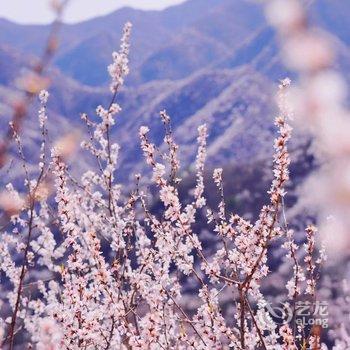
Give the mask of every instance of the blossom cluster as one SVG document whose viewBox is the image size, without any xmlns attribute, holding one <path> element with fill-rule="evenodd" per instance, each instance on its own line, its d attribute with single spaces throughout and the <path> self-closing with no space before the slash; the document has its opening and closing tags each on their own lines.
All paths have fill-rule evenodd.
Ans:
<svg viewBox="0 0 350 350">
<path fill-rule="evenodd" d="M 113 63 L 108 66 L 108 71 L 112 79 L 110 86 L 111 92 L 116 93 L 119 87 L 123 85 L 125 76 L 129 74 L 129 65 L 128 67 L 129 59 L 128 57 L 129 53 L 129 49 L 130 45 L 129 42 L 131 31 L 132 26 L 130 22 L 125 24 L 123 31 L 123 35 L 121 41 L 121 46 L 119 52 L 113 52 Z"/>
<path fill-rule="evenodd" d="M 349 194 L 350 186 L 348 174 L 350 167 L 349 157 L 350 147 L 350 140 L 347 132 L 350 126 L 350 112 L 347 106 L 347 91 L 345 78 L 335 70 L 336 63 L 335 46 L 329 35 L 320 29 L 313 26 L 306 13 L 306 7 L 302 1 L 296 0 L 274 0 L 267 3 L 266 10 L 268 20 L 279 31 L 284 62 L 290 69 L 296 71 L 300 77 L 300 82 L 291 92 L 288 103 L 295 109 L 295 124 L 303 130 L 308 129 L 314 140 L 321 165 L 319 170 L 305 183 L 304 200 L 305 204 L 318 209 L 322 236 L 332 249 L 335 256 L 345 256 L 349 250 L 350 198 Z M 333 232 L 337 232 L 337 240 L 333 239 Z"/>
<path fill-rule="evenodd" d="M 82 118 L 88 129 L 90 138 L 80 145 L 94 157 L 96 167 L 85 172 L 78 180 L 73 177 L 64 152 L 57 146 L 48 151 L 46 146 L 47 92 L 40 93 L 39 123 L 43 136 L 37 177 L 32 178 L 26 173 L 25 192 L 17 191 L 10 183 L 6 189 L 15 200 L 10 202 L 0 198 L 2 213 L 8 222 L 2 229 L 0 244 L 0 269 L 2 277 L 0 335 L 1 348 L 72 349 L 184 349 L 317 349 L 322 340 L 309 329 L 299 328 L 294 332 L 292 324 L 281 325 L 270 318 L 265 308 L 268 302 L 261 283 L 270 276 L 269 255 L 273 246 L 282 242 L 292 263 L 286 296 L 293 303 L 299 296 L 312 295 L 315 299 L 319 269 L 325 259 L 325 252 L 317 250 L 315 242 L 316 230 L 312 225 L 306 229 L 304 250 L 293 240 L 293 233 L 281 219 L 289 174 L 290 159 L 287 146 L 292 130 L 289 124 L 291 113 L 284 103 L 290 80 L 282 81 L 278 90 L 280 112 L 275 121 L 277 135 L 274 143 L 273 178 L 269 191 L 269 202 L 261 208 L 256 222 L 227 211 L 224 190 L 224 171 L 220 168 L 214 170 L 212 177 L 221 199 L 217 208 L 209 208 L 204 179 L 208 130 L 205 124 L 198 128 L 198 149 L 195 165 L 196 188 L 190 201 L 183 204 L 179 195 L 181 172 L 177 145 L 173 136 L 170 117 L 164 110 L 159 114 L 165 128 L 164 153 L 152 143 L 149 127 L 143 126 L 139 129 L 140 146 L 152 176 L 151 180 L 162 206 L 158 211 L 152 210 L 148 187 L 143 186 L 142 175 L 137 175 L 133 189 L 127 193 L 116 180 L 119 146 L 112 142 L 110 131 L 121 108 L 115 101 L 117 91 L 127 73 L 130 27 L 125 26 L 121 49 L 110 68 L 113 96 L 109 107 L 97 106 L 97 122 L 83 113 Z M 218 237 L 219 245 L 213 254 L 207 254 L 197 224 L 201 214 L 206 218 L 208 229 Z M 228 294 L 230 298 L 228 313 L 223 300 Z M 21 155 L 22 145 L 19 135 L 15 134 Z M 195 291 L 189 295 L 185 288 L 190 284 Z M 46 194 L 40 194 L 51 185 Z M 186 301 L 191 298 L 191 308 Z"/>
</svg>

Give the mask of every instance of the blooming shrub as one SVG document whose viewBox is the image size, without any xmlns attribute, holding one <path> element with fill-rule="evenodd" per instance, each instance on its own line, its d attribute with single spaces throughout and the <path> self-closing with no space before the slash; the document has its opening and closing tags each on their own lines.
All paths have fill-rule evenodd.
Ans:
<svg viewBox="0 0 350 350">
<path fill-rule="evenodd" d="M 119 89 L 128 73 L 129 40 L 131 25 L 125 24 L 120 51 L 113 54 L 113 63 L 108 69 L 112 79 L 110 87 L 113 95 L 110 105 L 96 107 L 97 123 L 84 113 L 82 117 L 90 133 L 90 138 L 81 144 L 96 159 L 96 168 L 85 172 L 78 181 L 74 178 L 66 161 L 70 150 L 63 144 L 56 144 L 49 155 L 46 130 L 48 94 L 45 90 L 40 95 L 39 124 L 42 136 L 37 177 L 31 178 L 27 169 L 20 136 L 13 130 L 25 172 L 25 193 L 17 191 L 11 183 L 6 186 L 7 196 L 1 200 L 2 211 L 10 219 L 1 231 L 0 252 L 2 318 L 0 326 L 2 348 L 69 349 L 316 349 L 325 348 L 318 328 L 295 324 L 296 304 L 304 295 L 314 302 L 317 298 L 317 283 L 320 267 L 326 258 L 324 250 L 318 251 L 315 246 L 316 227 L 306 227 L 304 247 L 297 244 L 283 216 L 285 186 L 288 180 L 290 159 L 287 146 L 292 130 L 289 124 L 290 111 L 285 105 L 285 94 L 291 82 L 286 78 L 279 87 L 280 112 L 275 121 L 277 135 L 274 143 L 273 178 L 269 192 L 269 201 L 261 210 L 257 220 L 252 222 L 226 210 L 222 169 L 214 169 L 213 179 L 221 199 L 217 209 L 209 208 L 205 195 L 204 176 L 208 130 L 204 124 L 198 128 L 198 149 L 195 166 L 196 185 L 191 203 L 181 204 L 177 188 L 181 180 L 178 147 L 172 135 L 171 121 L 165 110 L 160 113 L 160 121 L 164 124 L 166 152 L 160 152 L 149 137 L 149 128 L 143 125 L 139 131 L 140 145 L 163 207 L 159 212 L 152 212 L 147 191 L 142 184 L 143 175 L 137 174 L 130 195 L 115 180 L 118 160 L 119 146 L 110 138 L 110 131 L 121 108 L 115 101 Z M 293 312 L 287 323 L 272 318 L 267 307 L 269 303 L 260 285 L 271 274 L 268 259 L 273 244 L 282 244 L 290 261 L 290 280 L 286 282 L 286 297 Z M 193 229 L 199 214 L 205 212 L 208 227 L 221 241 L 219 248 L 210 256 L 206 255 L 200 233 Z M 231 299 L 230 310 L 226 310 L 222 298 L 224 293 Z M 190 282 L 195 292 L 190 294 L 184 289 Z M 345 341 L 339 341 L 338 349 L 347 349 Z"/>
</svg>

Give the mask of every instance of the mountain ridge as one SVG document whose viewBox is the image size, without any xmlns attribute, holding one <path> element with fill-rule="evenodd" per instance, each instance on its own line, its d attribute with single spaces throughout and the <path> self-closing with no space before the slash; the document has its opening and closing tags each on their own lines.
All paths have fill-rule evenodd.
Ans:
<svg viewBox="0 0 350 350">
<path fill-rule="evenodd" d="M 60 35 L 62 46 L 48 72 L 52 82 L 50 89 L 49 114 L 55 115 L 54 122 L 66 125 L 62 132 L 69 132 L 68 122 L 84 135 L 84 130 L 80 120 L 80 113 L 86 112 L 93 118 L 96 105 L 109 103 L 107 66 L 111 61 L 111 53 L 118 47 L 121 26 L 130 16 L 135 18 L 131 46 L 131 74 L 126 80 L 126 86 L 119 92 L 118 101 L 123 110 L 117 120 L 116 130 L 111 134 L 123 147 L 121 178 L 127 179 L 143 165 L 136 134 L 140 125 L 151 125 L 151 135 L 158 147 L 162 141 L 162 125 L 158 116 L 160 110 L 166 109 L 173 119 L 175 135 L 183 149 L 184 169 L 189 168 L 193 161 L 197 126 L 206 120 L 212 127 L 208 150 L 210 166 L 225 162 L 241 162 L 248 158 L 253 163 L 260 151 L 268 156 L 273 128 L 272 123 L 275 110 L 274 93 L 274 83 L 290 74 L 281 63 L 276 35 L 264 20 L 261 7 L 250 1 L 210 0 L 205 2 L 198 0 L 190 0 L 182 4 L 160 11 L 143 11 L 125 8 L 105 16 L 77 24 L 63 25 Z M 20 26 L 0 19 L 0 115 L 7 114 L 10 109 L 9 97 L 20 72 L 29 68 L 48 32 L 50 26 Z M 334 41 L 341 49 L 341 58 L 337 67 L 349 77 L 348 68 L 349 46 L 342 39 L 343 34 L 334 31 Z M 325 19 L 319 8 L 323 3 L 331 6 L 330 0 L 321 0 L 313 5 L 314 17 L 329 27 L 332 19 Z M 26 124 L 34 129 L 36 115 L 34 106 Z M 33 153 L 35 142 L 30 146 Z M 338 0 L 335 7 L 342 6 Z"/>
</svg>

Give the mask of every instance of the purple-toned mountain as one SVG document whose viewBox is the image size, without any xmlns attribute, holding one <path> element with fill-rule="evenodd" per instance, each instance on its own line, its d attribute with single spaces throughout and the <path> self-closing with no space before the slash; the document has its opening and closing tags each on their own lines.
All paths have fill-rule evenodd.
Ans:
<svg viewBox="0 0 350 350">
<path fill-rule="evenodd" d="M 247 160 L 253 162 L 258 157 L 265 157 L 270 150 L 273 114 L 274 110 L 273 83 L 287 74 L 280 61 L 275 34 L 265 23 L 261 7 L 256 2 L 245 0 L 190 0 L 182 4 L 160 11 L 142 11 L 129 8 L 124 8 L 108 15 L 73 25 L 63 25 L 60 37 L 61 45 L 49 74 L 52 80 L 50 105 L 50 114 L 55 123 L 63 124 L 62 134 L 66 128 L 81 128 L 80 113 L 87 112 L 91 115 L 98 104 L 107 103 L 109 97 L 106 66 L 111 62 L 111 52 L 118 47 L 121 27 L 128 19 L 134 23 L 131 56 L 131 74 L 127 81 L 126 88 L 120 92 L 119 102 L 123 108 L 113 135 L 122 147 L 122 163 L 121 178 L 125 179 L 140 167 L 141 158 L 136 137 L 138 127 L 143 124 L 150 124 L 155 142 L 160 145 L 162 126 L 158 117 L 159 110 L 166 109 L 173 118 L 176 138 L 184 145 L 183 161 L 185 170 L 189 168 L 193 160 L 194 152 L 193 143 L 195 139 L 197 126 L 205 121 L 209 124 L 211 135 L 209 145 L 210 164 Z M 49 26 L 22 26 L 0 19 L 0 81 L 1 115 L 9 116 L 9 89 L 15 80 L 41 50 L 49 31 Z M 321 0 L 311 2 L 310 9 L 315 21 L 331 31 L 340 53 L 339 67 L 347 76 L 349 71 L 349 47 L 346 33 L 350 33 L 350 26 L 345 19 L 350 9 L 350 5 L 340 0 Z M 36 115 L 34 109 L 27 122 L 33 147 L 35 143 Z"/>
</svg>

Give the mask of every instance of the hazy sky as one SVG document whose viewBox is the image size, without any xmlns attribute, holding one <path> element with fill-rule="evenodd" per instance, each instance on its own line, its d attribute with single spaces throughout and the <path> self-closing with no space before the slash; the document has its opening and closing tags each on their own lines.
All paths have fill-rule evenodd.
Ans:
<svg viewBox="0 0 350 350">
<path fill-rule="evenodd" d="M 131 6 L 136 8 L 149 9 L 162 9 L 172 5 L 184 2 L 184 0 L 70 0 L 70 5 L 67 7 L 64 19 L 65 22 L 76 22 L 97 16 L 109 13 L 123 6 Z M 0 18 L 4 17 L 10 20 L 22 23 L 49 23 L 52 19 L 52 12 L 50 9 L 51 0 L 0 0 Z"/>
</svg>

